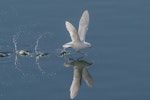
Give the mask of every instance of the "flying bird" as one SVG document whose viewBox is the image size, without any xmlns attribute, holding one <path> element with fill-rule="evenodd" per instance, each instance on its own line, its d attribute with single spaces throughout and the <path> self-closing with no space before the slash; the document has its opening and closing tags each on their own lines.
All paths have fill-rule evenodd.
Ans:
<svg viewBox="0 0 150 100">
<path fill-rule="evenodd" d="M 79 24 L 78 33 L 77 31 L 73 25 L 69 22 L 67 20 L 65 23 L 67 29 L 70 35 L 72 41 L 65 44 L 63 46 L 64 49 L 68 48 L 72 48 L 77 51 L 79 51 L 81 49 L 87 48 L 91 48 L 91 44 L 85 41 L 86 31 L 87 33 L 89 22 L 89 13 L 86 9 L 83 13 L 79 22 Z"/>
</svg>

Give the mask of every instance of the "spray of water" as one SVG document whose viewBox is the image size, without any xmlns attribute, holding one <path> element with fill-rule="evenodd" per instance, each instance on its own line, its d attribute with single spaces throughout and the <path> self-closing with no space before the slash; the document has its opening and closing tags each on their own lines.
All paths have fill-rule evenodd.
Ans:
<svg viewBox="0 0 150 100">
<path fill-rule="evenodd" d="M 41 56 L 42 57 L 49 56 L 49 54 L 47 53 L 41 52 L 39 48 L 39 43 L 42 38 L 48 34 L 48 33 L 43 34 L 39 35 L 39 36 L 36 40 L 34 48 L 34 53 L 32 55 L 28 53 L 30 52 L 23 50 L 18 50 L 17 46 L 18 42 L 18 39 L 20 35 L 19 33 L 13 36 L 14 51 L 15 53 L 14 52 L 15 56 L 15 58 L 14 65 L 15 63 L 15 68 L 19 71 L 24 75 L 25 75 L 21 69 L 21 64 L 19 62 L 18 56 L 35 57 L 35 62 L 37 65 L 37 69 L 43 74 L 47 74 L 49 76 L 53 76 L 57 74 L 54 72 L 50 73 L 46 73 L 42 67 L 41 68 L 40 61 Z"/>
<path fill-rule="evenodd" d="M 39 43 L 42 38 L 44 38 L 42 37 L 48 33 L 44 33 L 46 34 L 42 34 L 37 38 L 35 48 L 34 48 L 36 55 L 36 60 L 37 68 L 38 68 L 41 73 L 42 71 L 42 74 L 45 74 L 46 73 L 42 68 L 40 65 L 40 58 L 43 56 L 49 55 L 45 53 L 44 53 L 39 50 Z"/>
<path fill-rule="evenodd" d="M 23 77 L 24 75 L 24 74 L 20 67 L 21 67 L 20 62 L 19 64 L 17 52 L 18 51 L 17 48 L 17 42 L 19 35 L 20 34 L 17 34 L 13 36 L 13 40 L 15 53 L 15 62 L 14 60 L 15 67 L 18 71 L 22 73 Z"/>
</svg>

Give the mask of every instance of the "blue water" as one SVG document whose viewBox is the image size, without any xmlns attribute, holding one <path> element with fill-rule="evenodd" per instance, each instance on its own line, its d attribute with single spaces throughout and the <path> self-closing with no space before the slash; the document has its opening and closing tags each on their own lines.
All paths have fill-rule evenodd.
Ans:
<svg viewBox="0 0 150 100">
<path fill-rule="evenodd" d="M 73 67 L 66 68 L 64 65 L 66 59 L 59 56 L 59 49 L 62 49 L 63 44 L 70 41 L 70 37 L 65 27 L 65 21 L 69 20 L 77 29 L 79 20 L 84 10 L 87 9 L 90 15 L 90 20 L 89 31 L 88 29 L 86 40 L 92 44 L 92 48 L 86 51 L 87 55 L 84 59 L 85 61 L 94 63 L 87 69 L 93 78 L 94 82 L 94 86 L 91 88 L 87 87 L 83 81 L 82 83 L 79 92 L 75 100 L 150 100 L 150 42 L 150 0 L 89 0 L 85 1 L 77 0 L 64 0 L 60 1 L 44 0 L 0 0 L 0 52 L 10 53 L 9 56 L 0 58 L 0 100 L 51 100 L 70 100 L 70 95 L 69 91 L 73 75 Z M 28 50 L 31 54 L 31 56 L 22 56 L 16 55 L 13 40 L 14 38 L 16 42 L 18 50 Z M 48 56 L 42 57 L 36 61 L 36 56 L 35 48 L 35 47 L 39 38 L 38 46 L 38 50 L 49 54 Z M 71 55 L 76 57 L 76 54 Z"/>
</svg>

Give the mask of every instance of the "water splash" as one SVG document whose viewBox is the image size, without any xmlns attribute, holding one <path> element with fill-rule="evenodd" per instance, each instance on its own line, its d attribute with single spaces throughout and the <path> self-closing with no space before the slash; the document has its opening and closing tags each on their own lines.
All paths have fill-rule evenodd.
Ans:
<svg viewBox="0 0 150 100">
<path fill-rule="evenodd" d="M 35 47 L 34 48 L 36 56 L 36 60 L 37 68 L 38 68 L 41 73 L 42 71 L 42 74 L 45 74 L 46 73 L 42 68 L 40 65 L 40 58 L 44 56 L 48 56 L 48 53 L 41 52 L 39 49 L 39 43 L 42 38 L 47 34 L 49 33 L 44 33 L 46 34 L 42 34 L 37 38 Z"/>
<path fill-rule="evenodd" d="M 38 54 L 39 53 L 38 46 L 39 48 L 39 43 L 40 39 L 44 36 L 42 35 L 41 35 L 37 38 L 36 43 L 34 50 L 35 48 L 35 53 Z"/>
<path fill-rule="evenodd" d="M 19 37 L 19 34 L 17 34 L 13 36 L 13 40 L 15 53 L 15 59 L 14 63 L 15 67 L 18 71 L 22 73 L 23 76 L 25 76 L 25 75 L 21 69 L 21 67 L 20 69 L 21 65 L 18 60 L 17 50 L 18 52 L 17 45 L 17 41 Z"/>
<path fill-rule="evenodd" d="M 21 65 L 18 58 L 19 56 L 32 57 L 34 58 L 35 56 L 35 63 L 37 66 L 37 68 L 42 74 L 43 75 L 53 76 L 57 74 L 54 72 L 51 73 L 50 71 L 50 73 L 45 71 L 42 67 L 40 63 L 40 59 L 43 57 L 45 57 L 49 56 L 49 53 L 42 52 L 39 47 L 39 44 L 42 38 L 48 34 L 50 33 L 48 33 L 40 34 L 37 38 L 35 42 L 35 46 L 33 48 L 33 52 L 31 55 L 29 51 L 23 50 L 18 50 L 18 45 L 17 47 L 19 36 L 20 38 L 20 32 L 17 33 L 17 34 L 13 36 L 13 40 L 14 48 L 15 59 L 14 64 L 16 69 L 19 71 L 25 76 L 25 74 L 22 69 L 21 67 L 23 66 Z"/>
<path fill-rule="evenodd" d="M 17 34 L 13 36 L 13 40 L 15 53 L 15 64 L 16 66 L 18 62 L 18 58 L 16 53 L 17 51 L 17 42 L 19 35 L 20 34 Z"/>
</svg>

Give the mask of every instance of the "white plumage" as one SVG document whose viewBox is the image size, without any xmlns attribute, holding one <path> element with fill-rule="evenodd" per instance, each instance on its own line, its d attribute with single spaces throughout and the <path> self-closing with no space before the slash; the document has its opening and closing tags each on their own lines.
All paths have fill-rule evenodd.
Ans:
<svg viewBox="0 0 150 100">
<path fill-rule="evenodd" d="M 73 25 L 69 22 L 67 21 L 65 22 L 66 26 L 67 29 L 70 35 L 72 41 L 67 43 L 63 45 L 63 49 L 64 47 L 65 49 L 68 48 L 72 48 L 76 50 L 77 51 L 81 50 L 79 49 L 90 48 L 91 46 L 91 44 L 85 41 L 86 31 L 87 33 L 89 22 L 89 14 L 87 10 L 86 9 L 83 13 L 79 22 L 79 24 L 78 33 L 77 31 Z"/>
</svg>

